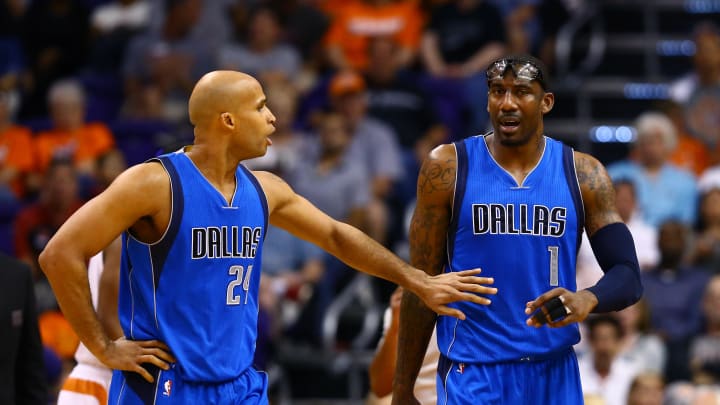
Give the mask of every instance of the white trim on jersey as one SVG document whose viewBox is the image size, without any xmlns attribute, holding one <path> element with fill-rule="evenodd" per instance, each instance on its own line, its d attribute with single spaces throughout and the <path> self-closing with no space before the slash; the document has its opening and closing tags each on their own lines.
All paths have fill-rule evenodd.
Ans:
<svg viewBox="0 0 720 405">
<path fill-rule="evenodd" d="M 153 262 L 152 253 L 152 247 L 147 245 L 148 251 L 148 255 L 150 262 L 151 275 L 153 286 L 153 311 L 156 327 L 159 332 L 159 324 L 157 318 L 157 302 L 156 295 L 157 287 L 155 283 L 155 270 Z"/>
</svg>

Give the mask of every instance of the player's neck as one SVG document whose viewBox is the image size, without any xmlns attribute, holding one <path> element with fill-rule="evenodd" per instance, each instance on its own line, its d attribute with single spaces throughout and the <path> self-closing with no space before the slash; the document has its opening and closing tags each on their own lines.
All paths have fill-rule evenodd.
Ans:
<svg viewBox="0 0 720 405">
<path fill-rule="evenodd" d="M 520 145 L 503 145 L 499 138 L 492 135 L 488 138 L 487 142 L 488 148 L 494 159 L 504 168 L 508 170 L 529 170 L 533 168 L 537 165 L 543 154 L 545 146 L 545 137 L 541 134 L 532 137 L 527 143 Z"/>
<path fill-rule="evenodd" d="M 236 171 L 241 159 L 230 155 L 229 150 L 224 153 L 217 148 L 213 148 L 203 144 L 197 144 L 185 149 L 185 153 L 192 161 L 205 178 L 217 187 L 222 188 L 227 184 L 232 183 L 234 188 Z"/>
</svg>

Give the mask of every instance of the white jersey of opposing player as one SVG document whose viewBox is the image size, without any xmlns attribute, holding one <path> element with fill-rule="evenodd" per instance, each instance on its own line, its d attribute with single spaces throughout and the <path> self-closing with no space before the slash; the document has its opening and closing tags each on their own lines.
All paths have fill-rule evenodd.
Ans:
<svg viewBox="0 0 720 405">
<path fill-rule="evenodd" d="M 112 376 L 112 372 L 97 359 L 87 348 L 84 344 L 80 343 L 74 356 L 78 364 L 74 368 L 66 380 L 58 397 L 57 405 L 104 405 L 107 401 L 107 394 Z M 88 267 L 88 277 L 93 306 L 97 310 L 101 277 L 104 269 L 102 251 L 91 258 Z"/>
<path fill-rule="evenodd" d="M 100 281 L 104 267 L 103 264 L 103 253 L 101 252 L 91 258 L 88 265 L 88 276 L 93 308 L 97 311 L 99 297 Z M 78 364 L 83 364 L 106 368 L 89 350 L 81 341 L 76 351 L 74 357 Z"/>
</svg>

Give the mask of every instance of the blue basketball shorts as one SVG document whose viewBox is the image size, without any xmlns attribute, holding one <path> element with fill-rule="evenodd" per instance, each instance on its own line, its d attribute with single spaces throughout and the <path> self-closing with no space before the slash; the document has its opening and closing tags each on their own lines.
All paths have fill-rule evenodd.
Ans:
<svg viewBox="0 0 720 405">
<path fill-rule="evenodd" d="M 570 349 L 554 356 L 539 358 L 528 358 L 518 361 L 494 363 L 457 363 L 441 355 L 439 362 L 437 379 L 438 405 L 512 404 L 517 405 L 525 404 L 530 405 L 559 404 L 575 405 L 584 404 L 577 360 L 574 350 Z"/>
<path fill-rule="evenodd" d="M 167 371 L 145 364 L 146 368 L 156 380 L 152 383 L 148 383 L 138 373 L 114 370 L 110 388 L 108 404 L 136 405 L 167 404 L 186 404 L 190 405 L 219 404 L 268 405 L 267 390 L 267 373 L 257 371 L 251 367 L 234 380 L 213 384 L 183 381 L 177 377 L 174 367 Z"/>
</svg>

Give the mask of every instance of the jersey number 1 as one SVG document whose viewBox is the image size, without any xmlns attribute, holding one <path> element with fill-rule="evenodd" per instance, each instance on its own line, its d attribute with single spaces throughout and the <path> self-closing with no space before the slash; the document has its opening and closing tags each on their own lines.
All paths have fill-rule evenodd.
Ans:
<svg viewBox="0 0 720 405">
<path fill-rule="evenodd" d="M 235 294 L 234 290 L 236 286 L 242 285 L 242 288 L 245 292 L 245 297 L 244 304 L 247 304 L 248 294 L 252 269 L 252 265 L 249 266 L 245 272 L 243 266 L 236 265 L 229 267 L 229 274 L 236 277 L 228 284 L 226 294 L 226 305 L 239 305 L 241 301 L 240 296 Z"/>
<path fill-rule="evenodd" d="M 559 246 L 548 246 L 548 250 L 550 253 L 550 286 L 555 287 L 559 285 L 558 272 L 558 264 Z"/>
</svg>

